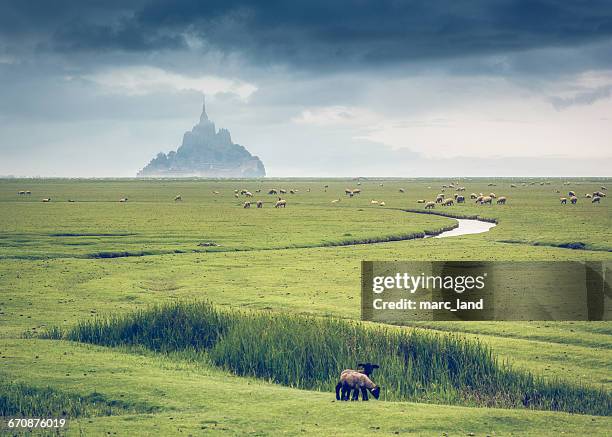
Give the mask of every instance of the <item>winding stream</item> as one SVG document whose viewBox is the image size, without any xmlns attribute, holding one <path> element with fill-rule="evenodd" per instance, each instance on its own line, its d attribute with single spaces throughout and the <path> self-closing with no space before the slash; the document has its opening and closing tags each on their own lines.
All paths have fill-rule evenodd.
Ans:
<svg viewBox="0 0 612 437">
<path fill-rule="evenodd" d="M 450 237 L 473 234 L 483 233 L 488 231 L 492 228 L 497 224 L 474 219 L 455 219 L 458 223 L 458 227 L 448 231 L 445 231 L 439 234 L 434 236 L 429 236 L 432 238 L 443 238 Z"/>
</svg>

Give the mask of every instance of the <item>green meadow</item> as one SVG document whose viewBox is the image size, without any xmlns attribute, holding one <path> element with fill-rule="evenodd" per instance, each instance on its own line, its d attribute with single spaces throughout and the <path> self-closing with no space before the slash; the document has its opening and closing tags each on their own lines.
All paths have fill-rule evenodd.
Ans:
<svg viewBox="0 0 612 437">
<path fill-rule="evenodd" d="M 584 195 L 612 185 L 611 179 L 488 179 L 460 179 L 468 202 L 450 207 L 435 206 L 434 212 L 461 217 L 476 216 L 498 222 L 488 233 L 445 238 L 418 238 L 456 226 L 453 218 L 405 211 L 424 209 L 416 200 L 433 200 L 451 180 L 348 180 L 63 180 L 0 180 L 0 410 L 4 415 L 63 414 L 72 418 L 67 434 L 104 435 L 224 433 L 228 435 L 308 434 L 331 435 L 380 434 L 447 435 L 605 435 L 612 426 L 611 403 L 612 322 L 421 322 L 401 328 L 359 322 L 361 260 L 612 260 L 612 208 L 609 196 L 594 205 Z M 384 388 L 380 401 L 336 403 L 333 387 L 337 369 L 356 366 L 356 360 L 382 361 L 374 375 Z M 471 192 L 506 196 L 507 205 L 477 205 L 468 199 Z M 271 189 L 286 189 L 287 208 L 273 208 L 278 196 L 266 194 Z M 579 203 L 562 205 L 558 199 L 575 190 Z M 264 202 L 263 209 L 242 207 L 247 200 Z M 251 200 L 233 192 L 242 188 L 253 193 Z M 346 188 L 362 190 L 352 198 L 344 194 Z M 446 188 L 444 194 L 454 196 L 456 190 Z M 32 195 L 16 194 L 29 189 Z"/>
</svg>

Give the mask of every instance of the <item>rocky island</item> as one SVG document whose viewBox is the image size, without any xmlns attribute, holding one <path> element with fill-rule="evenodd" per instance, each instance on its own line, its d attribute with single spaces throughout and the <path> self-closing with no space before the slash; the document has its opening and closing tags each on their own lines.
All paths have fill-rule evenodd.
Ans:
<svg viewBox="0 0 612 437">
<path fill-rule="evenodd" d="M 238 144 L 233 143 L 229 131 L 222 128 L 217 130 L 214 123 L 208 118 L 204 101 L 199 123 L 193 127 L 191 131 L 185 132 L 182 143 L 176 151 L 171 151 L 166 154 L 161 152 L 146 165 L 137 175 L 144 177 L 187 177 L 252 178 L 265 176 L 265 169 L 263 163 L 257 156 L 253 156 L 246 148 Z"/>
</svg>

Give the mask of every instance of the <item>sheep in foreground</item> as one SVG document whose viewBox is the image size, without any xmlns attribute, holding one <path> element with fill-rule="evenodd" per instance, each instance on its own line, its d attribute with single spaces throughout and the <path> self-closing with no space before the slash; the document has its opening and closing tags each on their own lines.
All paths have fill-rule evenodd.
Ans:
<svg viewBox="0 0 612 437">
<path fill-rule="evenodd" d="M 257 208 L 263 208 L 263 201 L 259 200 L 256 203 Z"/>
<path fill-rule="evenodd" d="M 43 197 L 42 202 L 45 202 L 46 203 L 51 201 L 51 198 L 44 198 Z"/>
<path fill-rule="evenodd" d="M 500 196 L 497 200 L 496 204 L 497 203 L 499 205 L 505 205 L 506 203 L 507 198 L 503 196 Z"/>
<path fill-rule="evenodd" d="M 451 198 L 447 199 L 442 203 L 442 206 L 453 206 L 454 204 L 454 203 L 453 199 L 449 199 Z"/>
<path fill-rule="evenodd" d="M 572 196 L 570 199 L 571 203 L 575 205 L 576 203 L 577 205 L 578 198 L 576 196 Z"/>
<path fill-rule="evenodd" d="M 286 200 L 279 198 L 279 199 L 275 204 L 275 208 L 285 208 L 287 203 Z"/>
<path fill-rule="evenodd" d="M 272 189 L 268 191 L 269 196 L 270 195 L 274 195 L 278 194 L 278 193 L 276 189 Z"/>
<path fill-rule="evenodd" d="M 245 202 L 244 201 L 243 208 L 246 208 L 244 209 L 249 208 L 251 207 L 251 202 L 247 202 L 249 201 Z"/>
<path fill-rule="evenodd" d="M 425 209 L 434 209 L 435 207 L 435 203 L 430 201 L 425 204 Z"/>
<path fill-rule="evenodd" d="M 588 198 L 592 198 L 592 195 L 587 193 L 586 195 L 585 193 L 585 197 Z"/>
<path fill-rule="evenodd" d="M 601 199 L 601 197 L 596 196 L 592 198 L 592 203 L 600 203 Z"/>
<path fill-rule="evenodd" d="M 403 188 L 399 188 L 399 192 L 401 193 L 405 193 L 405 190 Z"/>
<path fill-rule="evenodd" d="M 442 194 L 438 194 L 437 198 L 436 196 L 436 201 L 434 202 L 438 203 L 442 203 L 444 200 L 444 195 Z"/>
<path fill-rule="evenodd" d="M 492 200 L 494 199 L 490 196 L 485 196 L 480 200 L 480 204 L 482 205 L 487 204 L 492 205 Z"/>
<path fill-rule="evenodd" d="M 576 196 L 575 192 L 573 191 L 569 191 L 568 194 L 569 198 L 570 197 Z"/>
<path fill-rule="evenodd" d="M 567 204 L 567 198 L 563 197 L 560 198 L 560 203 L 563 204 Z"/>
<path fill-rule="evenodd" d="M 383 201 L 380 201 L 382 202 L 379 202 L 379 206 L 385 207 L 384 206 L 387 204 Z"/>
<path fill-rule="evenodd" d="M 380 395 L 380 389 L 369 377 L 362 373 L 352 370 L 346 370 L 341 373 L 339 381 L 336 386 L 336 399 L 339 400 L 348 401 L 351 391 L 353 392 L 352 399 L 354 401 L 358 400 L 359 391 L 361 391 L 363 401 L 368 401 L 368 390 L 377 400 Z"/>
</svg>

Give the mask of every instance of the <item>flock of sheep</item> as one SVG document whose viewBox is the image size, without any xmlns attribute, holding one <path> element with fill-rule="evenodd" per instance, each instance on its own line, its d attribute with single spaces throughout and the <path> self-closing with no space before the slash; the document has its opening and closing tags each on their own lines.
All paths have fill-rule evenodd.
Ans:
<svg viewBox="0 0 612 437">
<path fill-rule="evenodd" d="M 465 191 L 465 187 L 459 186 L 456 182 L 441 186 L 440 192 L 432 202 L 422 199 L 417 200 L 418 204 L 423 204 L 426 210 L 434 209 L 437 205 L 448 207 L 466 202 Z M 487 194 L 481 193 L 471 193 L 470 198 L 474 203 L 482 205 L 505 205 L 508 200 L 506 196 L 498 196 L 493 192 Z M 607 187 L 601 186 L 600 190 L 585 194 L 584 198 L 591 199 L 591 202 L 599 204 L 606 195 Z M 575 191 L 569 191 L 567 197 L 560 197 L 560 204 L 578 204 L 578 198 Z M 268 195 L 281 196 L 288 193 L 293 195 L 298 193 L 299 189 L 270 189 L 267 193 Z M 233 196 L 239 199 L 242 195 L 248 199 L 255 197 L 253 193 L 245 189 L 236 189 Z M 242 203 L 244 209 L 250 208 L 253 204 L 258 208 L 263 208 L 265 202 L 261 200 L 253 201 L 247 200 Z M 344 192 L 347 197 L 351 198 L 361 194 L 361 188 L 346 188 Z M 287 200 L 279 197 L 274 203 L 274 208 L 286 208 Z M 383 207 L 387 204 L 381 200 L 371 199 L 370 204 Z M 17 196 L 31 196 L 32 192 L 28 190 L 19 190 Z M 447 188 L 457 191 L 452 197 L 448 197 L 443 193 Z M 174 201 L 179 202 L 183 200 L 182 196 L 179 194 L 174 197 Z M 120 204 L 128 201 L 127 196 L 119 199 Z M 331 204 L 336 204 L 342 200 L 339 198 L 331 200 Z M 40 200 L 46 203 L 51 201 L 51 196 Z M 399 193 L 405 193 L 405 188 L 399 188 Z M 517 188 L 517 184 L 510 184 L 510 188 Z M 329 185 L 325 185 L 323 190 L 327 192 Z M 213 195 L 219 195 L 220 191 L 213 191 Z M 260 193 L 262 189 L 257 189 L 255 193 Z M 537 183 L 532 181 L 529 185 L 534 185 Z M 493 182 L 487 186 L 496 186 Z M 310 187 L 305 190 L 310 193 Z M 563 185 L 570 185 L 566 181 Z M 69 198 L 68 202 L 75 202 Z M 539 184 L 544 185 L 545 181 Z M 526 186 L 527 182 L 521 185 Z"/>
<path fill-rule="evenodd" d="M 437 203 L 446 207 L 466 202 L 466 199 L 464 195 L 459 193 L 465 192 L 466 188 L 462 186 L 459 186 L 454 183 L 447 185 L 442 185 L 441 190 L 442 192 L 437 195 L 435 201 L 427 201 L 423 199 L 418 199 L 416 203 L 423 204 L 425 209 L 434 209 Z M 476 204 L 485 205 L 492 205 L 495 198 L 498 205 L 505 205 L 507 201 L 507 197 L 503 196 L 498 196 L 492 192 L 488 195 L 481 193 L 478 194 L 474 193 L 470 193 L 470 199 L 475 201 Z M 452 197 L 446 197 L 444 193 L 445 189 L 453 189 L 458 192 Z M 510 187 L 516 187 L 513 183 Z M 489 186 L 494 186 L 494 184 L 489 184 Z M 404 192 L 401 188 L 399 192 Z"/>
<path fill-rule="evenodd" d="M 600 203 L 602 198 L 606 197 L 606 193 L 603 192 L 608 190 L 605 186 L 601 186 L 601 191 L 596 191 L 591 194 L 587 193 L 583 196 L 586 198 L 591 199 L 591 203 Z M 567 204 L 568 198 L 572 204 L 577 204 L 578 198 L 574 191 L 568 191 L 568 197 L 564 197 L 560 197 L 560 204 Z M 557 189 L 557 193 L 559 192 Z"/>
</svg>

